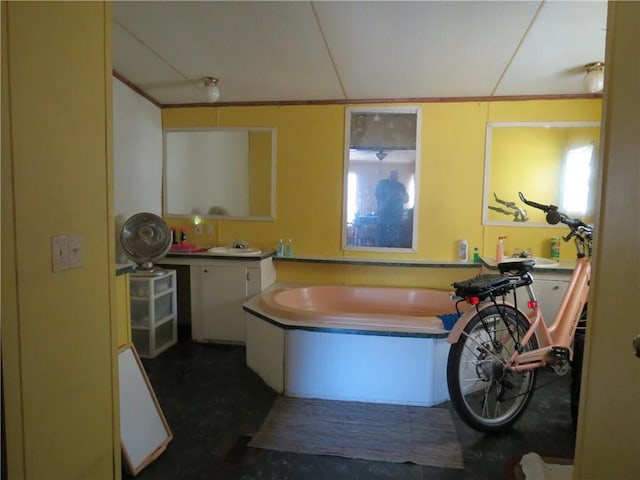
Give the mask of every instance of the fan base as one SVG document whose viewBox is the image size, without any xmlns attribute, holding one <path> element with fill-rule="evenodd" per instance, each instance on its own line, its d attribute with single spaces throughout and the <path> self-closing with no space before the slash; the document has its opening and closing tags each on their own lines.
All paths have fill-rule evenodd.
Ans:
<svg viewBox="0 0 640 480">
<path fill-rule="evenodd" d="M 152 277 L 161 276 L 165 275 L 169 273 L 169 271 L 165 269 L 153 266 L 148 266 L 140 265 L 131 275 L 142 277 Z"/>
</svg>

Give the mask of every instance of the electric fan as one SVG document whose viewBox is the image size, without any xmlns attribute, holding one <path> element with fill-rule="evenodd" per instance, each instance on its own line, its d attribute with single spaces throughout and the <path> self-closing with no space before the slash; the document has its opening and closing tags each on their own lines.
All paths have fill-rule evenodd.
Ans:
<svg viewBox="0 0 640 480">
<path fill-rule="evenodd" d="M 145 212 L 132 215 L 123 225 L 120 236 L 120 241 L 128 257 L 138 265 L 134 274 L 141 276 L 153 276 L 166 274 L 166 270 L 154 266 L 154 263 L 165 256 L 171 248 L 172 241 L 170 229 L 160 217 L 152 213 Z"/>
</svg>

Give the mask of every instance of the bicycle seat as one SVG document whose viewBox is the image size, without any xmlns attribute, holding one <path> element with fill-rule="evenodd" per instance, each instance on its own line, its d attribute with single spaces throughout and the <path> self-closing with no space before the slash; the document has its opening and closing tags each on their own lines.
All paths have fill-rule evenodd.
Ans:
<svg viewBox="0 0 640 480">
<path fill-rule="evenodd" d="M 530 259 L 523 259 L 520 261 L 515 261 L 499 263 L 498 266 L 498 270 L 502 273 L 514 273 L 518 275 L 524 274 L 532 271 L 535 265 L 535 261 Z"/>
</svg>

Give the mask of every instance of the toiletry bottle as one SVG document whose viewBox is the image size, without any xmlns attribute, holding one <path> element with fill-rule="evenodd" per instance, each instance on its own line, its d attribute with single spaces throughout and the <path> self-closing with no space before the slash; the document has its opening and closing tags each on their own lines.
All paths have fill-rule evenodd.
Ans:
<svg viewBox="0 0 640 480">
<path fill-rule="evenodd" d="M 178 243 L 177 240 L 175 228 L 171 227 L 170 231 L 171 231 L 172 244 L 174 245 Z"/>
<path fill-rule="evenodd" d="M 460 262 L 464 262 L 468 261 L 468 242 L 465 240 L 460 240 L 458 246 L 458 261 Z"/>
<path fill-rule="evenodd" d="M 504 239 L 508 238 L 506 237 L 508 236 L 499 236 L 497 245 L 496 250 L 496 263 L 500 263 L 503 261 L 504 255 Z"/>
<path fill-rule="evenodd" d="M 551 243 L 550 258 L 556 261 L 559 261 L 560 253 L 560 238 L 558 237 L 552 237 L 551 239 Z"/>
<path fill-rule="evenodd" d="M 186 234 L 184 228 L 181 228 L 180 231 L 180 244 L 184 244 L 186 241 Z"/>
<path fill-rule="evenodd" d="M 473 256 L 473 262 L 475 263 L 479 263 L 480 261 L 480 259 L 478 247 L 474 247 Z"/>
<path fill-rule="evenodd" d="M 281 238 L 278 243 L 276 252 L 277 256 L 284 256 L 284 242 L 282 238 Z"/>
<path fill-rule="evenodd" d="M 289 238 L 286 245 L 285 244 L 284 252 L 284 256 L 288 257 L 292 257 L 293 255 L 292 239 L 290 238 Z"/>
</svg>

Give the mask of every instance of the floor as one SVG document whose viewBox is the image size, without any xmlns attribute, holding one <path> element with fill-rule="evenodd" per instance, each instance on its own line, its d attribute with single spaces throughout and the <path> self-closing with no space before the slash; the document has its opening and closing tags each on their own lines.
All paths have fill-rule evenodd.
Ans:
<svg viewBox="0 0 640 480">
<path fill-rule="evenodd" d="M 452 413 L 463 452 L 465 470 L 459 470 L 429 467 L 406 463 L 402 464 L 270 451 L 246 446 L 251 434 L 257 431 L 276 398 L 277 394 L 246 366 L 243 346 L 197 344 L 184 339 L 154 359 L 144 359 L 143 363 L 161 407 L 174 436 L 166 451 L 134 478 L 142 480 L 252 479 L 293 480 L 370 480 L 387 479 L 400 480 L 441 479 L 513 479 L 513 466 L 524 453 L 533 452 L 554 457 L 569 458 L 573 456 L 575 437 L 570 415 L 569 398 L 570 376 L 558 377 L 542 371 L 537 385 L 549 384 L 536 392 L 526 413 L 509 433 L 493 436 L 486 436 L 469 429 Z M 123 471 L 123 479 L 133 478 Z M 440 406 L 450 407 L 448 402 Z"/>
</svg>

